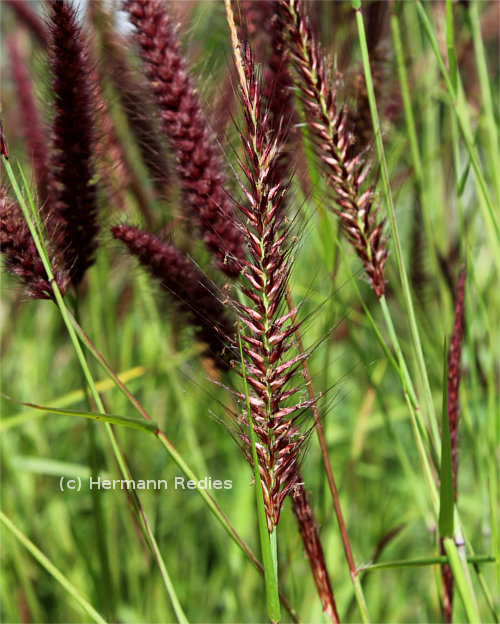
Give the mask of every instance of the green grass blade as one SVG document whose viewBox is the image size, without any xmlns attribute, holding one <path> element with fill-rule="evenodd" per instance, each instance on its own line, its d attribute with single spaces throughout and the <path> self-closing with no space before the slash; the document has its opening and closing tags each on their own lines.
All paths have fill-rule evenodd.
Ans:
<svg viewBox="0 0 500 624">
<path fill-rule="evenodd" d="M 472 32 L 472 36 L 475 52 L 475 56 L 482 100 L 483 102 L 487 133 L 485 137 L 488 149 L 488 158 L 490 165 L 491 174 L 494 186 L 497 204 L 500 205 L 500 167 L 499 144 L 498 127 L 495 118 L 490 81 L 487 68 L 486 57 L 478 13 L 478 1 L 469 2 L 468 8 Z"/>
<path fill-rule="evenodd" d="M 258 461 L 255 443 L 255 434 L 253 429 L 249 397 L 246 376 L 240 330 L 238 329 L 238 338 L 244 388 L 249 425 L 249 433 L 252 449 L 252 456 L 254 471 L 257 505 L 259 530 L 264 570 L 265 572 L 265 580 L 268 614 L 272 622 L 279 622 L 281 618 L 278 594 L 278 585 L 276 571 L 277 567 L 276 548 L 276 536 L 274 536 L 274 557 L 272 550 L 270 536 L 268 531 L 266 517 L 261 480 L 258 465 Z M 276 533 L 276 527 L 273 532 Z"/>
<path fill-rule="evenodd" d="M 4 525 L 12 534 L 30 553 L 40 564 L 64 589 L 69 594 L 73 597 L 92 620 L 99 624 L 106 624 L 106 621 L 82 595 L 78 590 L 67 578 L 29 538 L 17 528 L 13 522 L 0 510 L 0 520 Z"/>
<path fill-rule="evenodd" d="M 85 418 L 100 422 L 124 426 L 147 433 L 154 434 L 158 431 L 158 424 L 152 421 L 147 421 L 141 418 L 135 418 L 116 415 L 105 414 L 75 410 L 67 409 L 69 408 L 62 409 L 54 407 L 40 405 L 28 402 L 24 402 L 16 400 L 0 392 L 0 396 L 14 403 L 45 412 L 62 415 Z"/>
<path fill-rule="evenodd" d="M 21 426 L 34 419 L 44 417 L 44 413 L 35 413 L 31 410 L 23 410 L 18 413 L 0 420 L 0 434 L 7 430 L 16 427 Z M 85 394 L 83 390 L 75 390 L 51 401 L 53 408 L 61 409 L 84 400 Z M 119 379 L 124 383 L 141 377 L 145 374 L 145 370 L 143 366 L 138 366 L 118 374 Z M 107 392 L 116 386 L 111 379 L 104 379 L 96 383 L 96 388 L 100 394 Z"/>
<path fill-rule="evenodd" d="M 360 566 L 359 571 L 372 571 L 392 569 L 418 567 L 433 565 L 440 565 L 448 563 L 448 557 L 444 555 L 438 556 L 421 557 L 412 559 L 391 561 L 363 566 Z M 495 557 L 491 555 L 475 555 L 467 557 L 467 562 L 471 564 L 476 564 L 491 563 L 495 562 Z"/>
<path fill-rule="evenodd" d="M 360 8 L 361 0 L 353 0 L 352 4 L 356 11 L 356 19 L 364 73 L 379 162 L 381 169 L 382 184 L 387 207 L 398 267 L 409 324 L 411 337 L 419 372 L 422 382 L 428 415 L 435 442 L 437 441 L 437 427 L 436 416 L 419 333 L 407 274 L 404 263 L 401 243 L 397 226 L 388 170 L 383 146 L 381 128 L 376 103 L 363 18 Z"/>
<path fill-rule="evenodd" d="M 500 268 L 500 230 L 488 189 L 480 163 L 479 157 L 473 143 L 473 134 L 470 124 L 462 89 L 455 90 L 441 55 L 436 36 L 428 16 L 420 1 L 416 0 L 416 9 L 432 49 L 435 55 L 448 92 L 452 102 L 452 108 L 456 115 L 461 133 L 465 143 L 471 162 L 480 194 L 479 208 L 481 209 L 497 264 Z"/>
<path fill-rule="evenodd" d="M 444 537 L 443 543 L 458 591 L 463 603 L 468 619 L 471 624 L 477 624 L 481 621 L 476 602 L 469 589 L 468 583 L 462 567 L 462 562 L 456 545 L 452 537 Z"/>
</svg>

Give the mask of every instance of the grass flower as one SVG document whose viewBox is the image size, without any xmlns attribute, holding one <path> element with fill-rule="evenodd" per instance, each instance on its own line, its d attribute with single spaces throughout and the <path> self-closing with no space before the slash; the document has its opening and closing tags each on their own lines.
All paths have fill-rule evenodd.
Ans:
<svg viewBox="0 0 500 624">
<path fill-rule="evenodd" d="M 378 221 L 373 188 L 363 188 L 368 172 L 368 165 L 363 161 L 362 154 L 354 155 L 352 149 L 355 139 L 349 128 L 346 111 L 338 106 L 336 96 L 336 85 L 327 72 L 324 59 L 303 2 L 299 0 L 280 0 L 280 13 L 282 26 L 287 36 L 288 50 L 299 79 L 299 87 L 306 114 L 307 123 L 313 137 L 316 150 L 326 169 L 328 183 L 333 192 L 337 207 L 334 211 L 338 216 L 344 233 L 356 251 L 377 297 L 381 297 L 385 291 L 384 269 L 387 256 L 386 240 L 383 235 L 383 222 Z"/>
<path fill-rule="evenodd" d="M 277 525 L 284 499 L 299 481 L 299 455 L 305 439 L 298 426 L 300 418 L 308 405 L 307 401 L 289 402 L 299 391 L 299 387 L 288 387 L 306 354 L 290 355 L 297 327 L 285 311 L 285 296 L 292 265 L 290 230 L 284 222 L 282 207 L 286 198 L 287 180 L 275 181 L 274 171 L 279 161 L 281 146 L 268 131 L 268 112 L 262 108 L 262 92 L 256 77 L 248 45 L 245 49 L 246 57 L 240 70 L 245 128 L 241 134 L 245 157 L 240 164 L 247 183 L 241 183 L 245 201 L 238 206 L 244 221 L 244 232 L 251 259 L 243 263 L 243 284 L 240 289 L 247 302 L 233 301 L 241 325 L 246 374 L 253 395 L 250 400 L 252 421 L 258 444 L 257 451 L 269 532 Z M 248 450 L 249 439 L 246 433 L 242 433 L 242 438 Z"/>
<path fill-rule="evenodd" d="M 174 246 L 149 233 L 127 225 L 120 225 L 112 228 L 112 235 L 123 242 L 131 254 L 160 282 L 162 286 L 173 298 L 186 314 L 188 322 L 197 328 L 197 337 L 201 343 L 207 345 L 207 353 L 221 369 L 226 369 L 228 365 L 222 354 L 227 343 L 227 336 L 234 333 L 228 318 L 226 308 L 217 296 L 213 287 L 205 276 Z"/>
<path fill-rule="evenodd" d="M 54 98 L 54 116 L 51 130 L 53 147 L 51 161 L 51 168 L 54 184 L 49 233 L 53 236 L 70 273 L 72 282 L 76 285 L 80 283 L 87 268 L 93 264 L 98 230 L 97 192 L 94 177 L 94 165 L 93 160 L 95 149 L 94 114 L 94 95 L 87 51 L 74 9 L 70 4 L 62 0 L 50 0 L 50 22 L 51 46 L 50 65 Z"/>
<path fill-rule="evenodd" d="M 175 31 L 164 4 L 155 0 L 126 0 L 125 7 L 136 30 L 136 36 L 147 77 L 150 83 L 159 110 L 164 131 L 177 159 L 177 169 L 186 202 L 187 213 L 196 219 L 206 246 L 216 259 L 216 266 L 232 277 L 238 274 L 243 253 L 241 234 L 235 223 L 232 204 L 226 192 L 224 170 L 218 151 L 203 112 L 200 100 L 182 55 Z"/>
<path fill-rule="evenodd" d="M 452 453 L 452 464 L 453 478 L 455 501 L 457 497 L 458 450 L 458 426 L 459 404 L 459 388 L 461 372 L 461 350 L 464 327 L 464 307 L 465 291 L 466 271 L 464 266 L 460 272 L 456 291 L 453 332 L 451 337 L 448 358 L 448 380 L 447 384 L 448 408 L 448 419 L 450 431 L 450 437 Z"/>
<path fill-rule="evenodd" d="M 3 255 L 5 260 L 5 268 L 22 282 L 31 297 L 37 299 L 49 299 L 53 298 L 52 288 L 48 280 L 46 273 L 27 224 L 21 211 L 16 202 L 6 196 L 3 189 L 0 193 L 0 251 Z M 67 277 L 64 271 L 54 266 L 54 276 L 60 291 L 64 294 L 67 283 Z"/>
</svg>

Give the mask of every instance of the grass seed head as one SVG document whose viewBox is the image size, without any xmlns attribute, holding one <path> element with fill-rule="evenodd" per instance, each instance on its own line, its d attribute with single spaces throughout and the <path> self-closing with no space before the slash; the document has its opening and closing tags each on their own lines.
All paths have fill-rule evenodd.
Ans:
<svg viewBox="0 0 500 624">
<path fill-rule="evenodd" d="M 218 269 L 233 277 L 239 273 L 240 262 L 244 255 L 241 234 L 236 225 L 231 201 L 226 193 L 224 169 L 206 119 L 193 81 L 188 73 L 186 63 L 182 55 L 176 33 L 164 4 L 155 0 L 127 0 L 124 4 L 132 23 L 136 28 L 136 36 L 147 77 L 150 83 L 159 110 L 164 131 L 177 159 L 177 169 L 186 201 L 186 208 L 190 217 L 196 219 L 207 249 L 214 255 Z"/>
<path fill-rule="evenodd" d="M 120 225 L 112 228 L 112 235 L 123 242 L 131 255 L 137 257 L 140 263 L 159 281 L 162 286 L 187 315 L 187 319 L 197 330 L 197 338 L 207 346 L 207 353 L 219 368 L 225 369 L 228 367 L 223 352 L 228 340 L 227 336 L 234 334 L 226 309 L 215 293 L 214 288 L 203 274 L 174 246 L 149 233 L 127 225 Z"/>
<path fill-rule="evenodd" d="M 21 280 L 31 297 L 37 299 L 53 299 L 53 292 L 42 262 L 30 232 L 29 228 L 19 207 L 15 201 L 7 197 L 2 189 L 0 193 L 0 251 L 3 255 L 5 260 L 5 268 L 11 273 Z M 64 271 L 54 265 L 54 276 L 60 291 L 64 294 L 67 283 L 67 277 Z"/>
<path fill-rule="evenodd" d="M 72 282 L 76 285 L 81 281 L 87 268 L 93 264 L 98 230 L 97 192 L 94 177 L 95 132 L 94 127 L 94 90 L 92 86 L 87 48 L 73 7 L 64 0 L 51 0 L 49 13 L 51 42 L 50 51 L 50 65 L 54 98 L 54 114 L 52 126 L 52 140 L 53 144 L 51 168 L 53 180 L 53 202 L 49 233 L 54 239 L 70 272 Z"/>
<path fill-rule="evenodd" d="M 296 71 L 307 123 L 312 135 L 316 152 L 323 162 L 327 175 L 327 180 L 337 205 L 334 211 L 339 218 L 343 231 L 359 257 L 375 293 L 380 298 L 385 292 L 385 266 L 387 255 L 386 238 L 383 234 L 384 222 L 378 220 L 377 210 L 373 188 L 363 189 L 368 170 L 362 154 L 355 155 L 352 149 L 355 139 L 349 128 L 346 111 L 338 107 L 335 81 L 329 76 L 321 49 L 302 0 L 280 0 L 279 8 L 282 27 L 287 37 L 289 53 Z"/>
</svg>

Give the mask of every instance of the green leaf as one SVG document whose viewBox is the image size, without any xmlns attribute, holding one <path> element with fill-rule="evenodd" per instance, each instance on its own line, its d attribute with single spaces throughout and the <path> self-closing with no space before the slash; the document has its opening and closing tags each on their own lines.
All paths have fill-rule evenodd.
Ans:
<svg viewBox="0 0 500 624">
<path fill-rule="evenodd" d="M 148 433 L 155 433 L 159 430 L 157 423 L 140 418 L 135 418 L 116 415 L 73 410 L 67 408 L 63 409 L 48 406 L 44 406 L 26 402 L 18 401 L 0 392 L 0 394 L 3 398 L 20 405 L 45 412 L 63 415 L 81 417 L 107 423 L 125 426 Z"/>
</svg>

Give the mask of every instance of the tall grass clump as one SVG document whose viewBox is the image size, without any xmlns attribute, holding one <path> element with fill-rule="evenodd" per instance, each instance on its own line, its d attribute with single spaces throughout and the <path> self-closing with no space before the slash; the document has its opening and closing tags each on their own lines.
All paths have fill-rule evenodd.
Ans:
<svg viewBox="0 0 500 624">
<path fill-rule="evenodd" d="M 0 425 L 2 574 L 0 578 L 0 611 L 3 621 L 58 622 L 499 622 L 498 454 L 500 446 L 498 408 L 498 193 L 498 8 L 495 2 L 313 2 L 306 0 L 175 2 L 152 0 L 81 4 L 76 0 L 5 1 L 2 6 L 2 97 L 0 214 L 2 387 Z"/>
</svg>

